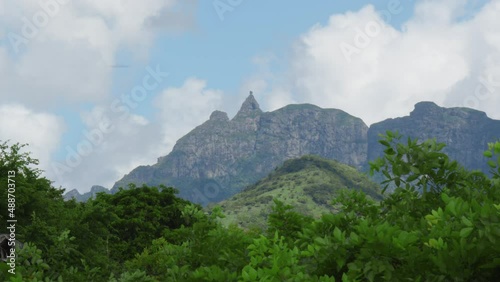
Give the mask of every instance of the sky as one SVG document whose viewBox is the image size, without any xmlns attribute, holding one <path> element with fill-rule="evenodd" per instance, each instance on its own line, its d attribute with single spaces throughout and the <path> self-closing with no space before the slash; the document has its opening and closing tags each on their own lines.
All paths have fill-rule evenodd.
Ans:
<svg viewBox="0 0 500 282">
<path fill-rule="evenodd" d="M 93 184 L 108 187 L 139 165 L 150 165 L 170 152 L 178 139 L 208 119 L 213 110 L 223 110 L 233 117 L 249 92 L 253 92 L 263 111 L 271 111 L 292 103 L 310 103 L 325 108 L 338 108 L 360 118 L 368 125 L 387 119 L 408 115 L 418 101 L 432 101 L 443 107 L 468 107 L 483 111 L 491 118 L 500 119 L 500 0 L 444 0 L 318 1 L 212 0 L 0 0 L 0 141 L 29 143 L 28 149 L 40 162 L 39 167 L 55 186 L 87 193 Z"/>
</svg>

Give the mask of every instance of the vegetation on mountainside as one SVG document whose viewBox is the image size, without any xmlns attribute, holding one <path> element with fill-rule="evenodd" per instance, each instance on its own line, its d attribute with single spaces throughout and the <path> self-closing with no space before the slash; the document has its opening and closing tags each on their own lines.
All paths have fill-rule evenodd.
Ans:
<svg viewBox="0 0 500 282">
<path fill-rule="evenodd" d="M 362 174 L 352 167 L 332 160 L 327 160 L 318 156 L 312 155 L 286 161 L 272 173 L 255 184 L 248 187 L 243 191 L 219 204 L 224 211 L 226 217 L 220 221 L 226 226 L 232 223 L 239 225 L 239 227 L 248 228 L 256 227 L 265 229 L 268 216 L 272 211 L 275 199 L 294 206 L 295 211 L 314 218 L 319 218 L 322 214 L 338 211 L 337 207 L 331 206 L 331 201 L 342 189 L 351 189 L 362 191 L 375 200 L 382 199 L 379 186 L 370 181 L 368 177 Z"/>
<path fill-rule="evenodd" d="M 317 220 L 294 211 L 293 207 L 276 199 L 265 230 L 255 229 L 244 230 L 232 225 L 225 228 L 217 219 L 224 217 L 219 206 L 206 215 L 200 208 L 176 197 L 174 189 L 147 187 L 123 190 L 115 195 L 100 195 L 89 203 L 64 202 L 60 191 L 51 187 L 50 181 L 40 176 L 40 172 L 33 168 L 36 162 L 20 152 L 21 145 L 0 144 L 0 195 L 5 204 L 9 171 L 16 171 L 16 217 L 18 221 L 17 238 L 25 243 L 16 260 L 15 276 L 8 274 L 9 265 L 0 261 L 1 281 L 305 281 L 494 281 L 500 274 L 500 142 L 492 143 L 484 154 L 491 169 L 491 178 L 480 172 L 465 170 L 441 151 L 445 145 L 432 140 L 421 142 L 410 139 L 402 144 L 398 133 L 388 132 L 380 142 L 385 148 L 385 157 L 371 163 L 371 171 L 380 171 L 386 178 L 384 184 L 396 186 L 394 192 L 377 203 L 362 191 L 344 190 L 330 204 L 338 206 L 338 212 L 325 214 Z M 6 205 L 2 204 L 0 219 L 6 223 Z"/>
</svg>

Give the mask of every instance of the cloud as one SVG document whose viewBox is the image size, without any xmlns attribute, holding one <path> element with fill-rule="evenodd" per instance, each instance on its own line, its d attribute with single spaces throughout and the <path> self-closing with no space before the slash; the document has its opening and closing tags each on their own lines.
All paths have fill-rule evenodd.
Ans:
<svg viewBox="0 0 500 282">
<path fill-rule="evenodd" d="M 152 100 L 157 110 L 157 115 L 153 120 L 149 120 L 142 116 L 134 113 L 133 108 L 125 115 L 124 111 L 114 112 L 112 107 L 104 106 L 97 106 L 82 114 L 82 118 L 85 128 L 82 132 L 80 141 L 65 148 L 66 153 L 64 158 L 51 163 L 51 178 L 56 180 L 57 184 L 69 189 L 77 189 L 81 192 L 86 192 L 94 185 L 98 184 L 109 188 L 118 180 L 138 166 L 155 164 L 158 157 L 163 156 L 169 153 L 177 140 L 194 128 L 208 119 L 212 111 L 220 108 L 223 95 L 221 91 L 207 88 L 206 81 L 194 78 L 189 78 L 179 87 L 172 87 L 165 89 Z"/>
<path fill-rule="evenodd" d="M 178 139 L 208 119 L 211 113 L 215 110 L 220 110 L 222 106 L 223 96 L 222 91 L 213 89 L 207 89 L 207 82 L 197 78 L 188 78 L 181 87 L 175 88 L 169 88 L 162 92 L 156 99 L 154 103 L 160 111 L 160 118 L 164 135 L 163 141 L 167 150 L 170 151 L 173 147 Z"/>
<path fill-rule="evenodd" d="M 64 121 L 59 117 L 49 113 L 41 112 L 36 112 L 18 104 L 10 104 L 0 106 L 0 140 L 5 141 L 10 140 L 10 143 L 14 142 L 24 144 L 28 143 L 29 147 L 25 150 L 32 152 L 32 156 L 40 161 L 40 168 L 46 171 L 51 158 L 51 154 L 58 149 L 60 139 L 66 127 Z"/>
<path fill-rule="evenodd" d="M 97 106 L 81 115 L 85 126 L 80 139 L 77 143 L 65 146 L 65 153 L 64 158 L 51 162 L 50 177 L 55 180 L 57 184 L 68 189 L 77 189 L 81 192 L 86 192 L 94 185 L 98 184 L 109 188 L 117 180 L 137 166 L 147 164 L 152 164 L 160 154 L 161 138 L 157 124 L 152 123 L 144 117 L 136 114 L 130 114 L 125 116 L 114 113 L 104 106 Z"/>
<path fill-rule="evenodd" d="M 176 12 L 171 11 L 179 1 L 175 0 L 152 0 L 136 1 L 118 0 L 100 1 L 96 0 L 82 1 L 54 0 L 38 1 L 20 0 L 18 1 L 2 1 L 0 26 L 5 27 L 3 42 L 0 46 L 0 73 L 7 74 L 0 76 L 0 99 L 4 101 L 20 103 L 36 108 L 43 109 L 84 102 L 97 103 L 109 98 L 112 79 L 112 67 L 115 63 L 115 57 L 118 51 L 124 49 L 135 55 L 137 60 L 147 59 L 149 50 L 158 31 L 157 26 L 153 28 L 150 23 Z M 191 28 L 193 14 L 184 14 Z M 168 29 L 172 23 L 164 22 L 161 28 Z"/>
<path fill-rule="evenodd" d="M 369 124 L 389 118 L 406 115 L 412 110 L 415 103 L 424 100 L 433 101 L 442 106 L 469 106 L 487 112 L 490 117 L 500 119 L 496 106 L 500 104 L 500 29 L 500 19 L 497 15 L 500 11 L 500 1 L 491 1 L 475 14 L 463 20 L 466 1 L 443 0 L 439 1 L 422 1 L 416 4 L 415 15 L 398 30 L 385 21 L 389 18 L 386 11 L 377 11 L 370 4 L 358 11 L 332 15 L 326 25 L 316 25 L 298 39 L 294 46 L 289 69 L 283 73 L 274 75 L 268 83 L 268 87 L 262 95 L 265 102 L 273 108 L 285 105 L 289 100 L 311 103 L 324 107 L 339 108 L 361 118 Z"/>
<path fill-rule="evenodd" d="M 146 0 L 140 1 L 118 0 L 90 0 L 86 1 L 48 0 L 41 1 L 17 0 L 18 1 L 0 1 L 0 95 L 2 114 L 0 121 L 0 138 L 31 143 L 30 148 L 41 161 L 42 168 L 46 170 L 49 178 L 66 188 L 77 188 L 84 191 L 94 184 L 110 185 L 137 165 L 152 162 L 160 155 L 162 137 L 158 127 L 140 115 L 131 114 L 124 118 L 113 113 L 106 104 L 112 99 L 113 67 L 118 52 L 125 51 L 142 64 L 147 60 L 150 48 L 159 32 L 185 31 L 194 27 L 196 1 L 191 0 L 187 2 L 176 0 Z M 77 109 L 83 104 L 94 105 L 92 110 L 82 113 L 82 120 L 85 126 L 82 130 L 80 142 L 73 144 L 61 144 L 63 122 L 61 118 L 44 112 L 70 108 Z M 103 142 L 96 145 L 87 138 L 97 138 L 100 123 L 105 118 L 113 121 L 114 130 L 103 133 Z M 51 154 L 61 146 L 67 155 L 62 159 L 51 159 Z M 162 20 L 173 15 L 184 18 L 183 22 Z M 72 162 L 73 166 L 66 165 L 69 158 Z M 87 154 L 72 154 L 80 151 Z"/>
<path fill-rule="evenodd" d="M 146 21 L 145 25 L 149 27 L 153 28 L 162 32 L 180 32 L 185 31 L 192 30 L 196 28 L 196 19 L 195 15 L 197 11 L 198 7 L 198 0 L 183 0 L 182 2 L 178 2 L 171 7 L 166 8 L 156 16 L 150 18 Z"/>
</svg>

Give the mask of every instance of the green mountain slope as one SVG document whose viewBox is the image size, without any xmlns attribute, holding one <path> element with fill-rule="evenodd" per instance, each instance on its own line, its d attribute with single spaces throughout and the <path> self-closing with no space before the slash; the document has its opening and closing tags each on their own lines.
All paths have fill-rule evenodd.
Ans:
<svg viewBox="0 0 500 282">
<path fill-rule="evenodd" d="M 377 200 L 382 198 L 379 192 L 379 186 L 369 180 L 369 178 L 352 167 L 332 160 L 328 160 L 317 156 L 308 155 L 297 159 L 285 161 L 283 165 L 255 184 L 248 187 L 243 191 L 226 200 L 218 203 L 223 209 L 226 216 L 223 220 L 224 225 L 234 223 L 246 228 L 254 226 L 264 227 L 265 223 L 273 205 L 273 198 L 294 206 L 297 212 L 315 217 L 319 217 L 323 213 L 335 211 L 330 203 L 338 191 L 345 188 L 364 191 L 368 195 Z"/>
</svg>

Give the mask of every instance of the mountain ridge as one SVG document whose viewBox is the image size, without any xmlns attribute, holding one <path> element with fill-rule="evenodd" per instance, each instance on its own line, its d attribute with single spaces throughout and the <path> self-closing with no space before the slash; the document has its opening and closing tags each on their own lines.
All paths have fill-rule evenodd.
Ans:
<svg viewBox="0 0 500 282">
<path fill-rule="evenodd" d="M 402 135 L 420 139 L 434 138 L 447 144 L 446 152 L 469 168 L 488 170 L 487 165 L 483 161 L 482 152 L 493 139 L 500 137 L 500 121 L 491 119 L 483 112 L 463 107 L 445 108 L 429 101 L 418 102 L 408 116 L 392 118 L 373 124 L 369 127 L 359 118 L 338 109 L 324 109 L 312 104 L 291 104 L 270 112 L 263 112 L 254 96 L 250 94 L 242 104 L 237 114 L 231 120 L 224 111 L 213 111 L 207 120 L 179 139 L 170 153 L 159 158 L 156 164 L 137 167 L 114 184 L 110 192 L 114 193 L 121 187 L 127 187 L 128 183 L 155 185 L 163 184 L 176 187 L 180 190 L 180 196 L 204 204 L 225 199 L 242 190 L 265 176 L 286 160 L 311 154 L 339 161 L 363 170 L 367 169 L 369 160 L 382 156 L 382 147 L 378 142 L 378 135 L 388 130 L 398 130 Z"/>
<path fill-rule="evenodd" d="M 334 159 L 359 168 L 366 160 L 366 146 L 365 141 L 368 128 L 361 119 L 354 117 L 343 111 L 335 109 L 324 109 L 310 104 L 287 106 L 271 112 L 263 112 L 251 93 L 241 106 L 237 114 L 229 120 L 226 113 L 219 111 L 212 112 L 209 119 L 178 140 L 170 153 L 160 158 L 156 164 L 149 166 L 141 166 L 132 171 L 114 185 L 111 191 L 115 191 L 121 186 L 125 186 L 130 182 L 140 185 L 144 183 L 151 185 L 168 184 L 179 188 L 182 197 L 204 203 L 223 199 L 236 193 L 266 175 L 285 160 L 308 154 L 315 154 Z M 212 180 L 218 183 L 219 187 L 206 187 L 206 183 Z M 213 194 L 218 194 L 213 197 L 206 197 Z"/>
</svg>

